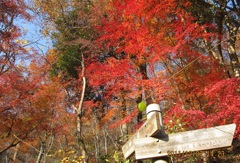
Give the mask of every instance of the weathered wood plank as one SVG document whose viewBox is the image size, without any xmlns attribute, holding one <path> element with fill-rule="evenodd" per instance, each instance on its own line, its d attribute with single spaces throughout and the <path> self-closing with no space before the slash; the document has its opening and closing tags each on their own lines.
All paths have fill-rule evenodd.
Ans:
<svg viewBox="0 0 240 163">
<path fill-rule="evenodd" d="M 160 120 L 160 114 L 159 112 L 155 112 L 155 113 L 151 115 L 151 116 L 138 130 L 124 145 L 122 148 L 122 149 L 125 159 L 129 157 L 133 154 L 135 150 L 134 146 L 134 142 L 136 139 L 146 137 L 153 136 L 160 132 L 161 131 Z"/>
<path fill-rule="evenodd" d="M 233 138 L 234 133 L 236 128 L 236 124 L 229 124 L 231 125 L 227 125 L 195 130 L 192 131 L 182 132 L 174 134 L 170 134 L 160 139 L 150 137 L 146 138 L 140 138 L 134 141 L 135 149 L 135 155 L 137 160 L 141 159 L 154 158 L 168 155 L 168 152 L 177 152 L 196 151 L 214 149 L 224 147 L 231 146 Z"/>
</svg>

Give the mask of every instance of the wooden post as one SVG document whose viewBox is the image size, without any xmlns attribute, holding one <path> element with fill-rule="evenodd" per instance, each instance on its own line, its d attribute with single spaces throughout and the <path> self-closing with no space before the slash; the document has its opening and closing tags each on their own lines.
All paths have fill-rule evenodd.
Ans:
<svg viewBox="0 0 240 163">
<path fill-rule="evenodd" d="M 160 106 L 158 105 L 160 104 L 152 104 L 148 105 L 146 110 L 147 116 L 147 120 L 149 120 L 152 115 L 153 114 L 157 112 L 159 112 L 160 119 L 160 123 L 159 121 L 161 127 L 160 136 L 165 135 L 164 125 L 163 122 L 163 118 Z M 168 159 L 167 157 L 163 157 L 160 159 L 158 158 L 152 159 L 153 163 L 168 163 Z"/>
<path fill-rule="evenodd" d="M 147 120 L 149 120 L 152 115 L 153 114 L 157 112 L 159 113 L 160 120 L 159 124 L 160 123 L 161 128 L 161 132 L 159 132 L 159 134 L 164 135 L 165 135 L 165 133 L 163 121 L 162 111 L 159 105 L 160 104 L 151 104 L 147 106 L 146 111 L 147 116 Z"/>
<path fill-rule="evenodd" d="M 139 138 L 149 137 L 150 136 L 154 136 L 158 134 L 160 132 L 161 128 L 159 121 L 160 121 L 159 113 L 154 112 L 148 117 L 152 117 L 146 121 L 137 131 L 134 135 L 132 135 L 128 141 L 123 145 L 122 149 L 124 156 L 125 159 L 129 158 L 135 151 L 134 142 L 136 140 Z"/>
</svg>

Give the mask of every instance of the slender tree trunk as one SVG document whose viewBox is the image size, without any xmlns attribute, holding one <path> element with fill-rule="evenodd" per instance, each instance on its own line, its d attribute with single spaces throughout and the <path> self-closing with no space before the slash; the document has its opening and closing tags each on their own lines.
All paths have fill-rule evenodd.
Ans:
<svg viewBox="0 0 240 163">
<path fill-rule="evenodd" d="M 126 104 L 125 95 L 123 91 L 121 91 L 121 101 L 120 99 L 121 106 L 120 110 L 121 114 L 122 119 L 123 118 L 125 117 L 127 112 L 126 108 Z M 124 143 L 127 139 L 128 131 L 128 126 L 126 122 L 124 125 L 123 123 L 120 127 L 121 132 L 122 136 L 122 140 Z"/>
<path fill-rule="evenodd" d="M 44 152 L 44 142 L 41 142 L 40 144 L 40 148 L 38 156 L 36 163 L 40 163 L 42 159 Z"/>
<path fill-rule="evenodd" d="M 15 163 L 17 155 L 19 150 L 20 144 L 17 144 L 15 148 L 14 157 L 13 155 L 13 160 Z"/>
<path fill-rule="evenodd" d="M 109 154 L 108 153 L 108 138 L 106 132 L 105 125 L 104 127 L 104 131 L 103 129 L 104 137 L 104 145 L 105 155 Z"/>
<path fill-rule="evenodd" d="M 106 128 L 105 129 L 106 136 L 108 136 L 108 138 L 112 141 L 110 142 L 114 145 L 115 149 L 118 149 L 118 147 L 115 140 L 110 136 Z"/>
<path fill-rule="evenodd" d="M 100 146 L 99 142 L 100 144 L 99 133 L 99 128 L 98 130 L 97 126 L 99 123 L 98 118 L 97 120 L 97 116 L 94 116 L 94 120 L 92 124 L 94 125 L 92 126 L 94 138 L 95 154 L 95 159 L 96 161 L 94 162 L 101 162 L 99 155 L 100 157 Z"/>
<path fill-rule="evenodd" d="M 46 148 L 47 148 L 45 151 L 45 153 L 43 158 L 43 162 L 46 162 L 46 157 L 49 152 L 50 151 L 53 144 L 54 138 L 54 137 L 52 134 L 49 139 L 49 141 Z"/>
<path fill-rule="evenodd" d="M 83 162 L 86 163 L 87 163 L 87 158 L 86 149 L 84 141 L 82 137 L 82 124 L 81 120 L 82 114 L 82 105 L 84 100 L 86 85 L 85 70 L 84 57 L 82 53 L 82 63 L 81 61 L 82 69 L 82 82 L 83 82 L 81 98 L 79 103 L 79 107 L 76 110 L 78 115 L 77 120 L 77 138 L 81 153 L 82 153 L 83 158 Z"/>
<path fill-rule="evenodd" d="M 233 23 L 233 21 L 231 21 L 226 15 L 226 25 L 228 29 L 229 33 L 229 37 L 227 47 L 228 52 L 230 60 L 230 64 L 233 72 L 233 76 L 238 77 L 240 77 L 240 62 L 237 55 L 235 46 L 237 35 L 240 25 L 239 26 L 240 20 L 239 16 L 238 19 L 237 23 Z"/>
<path fill-rule="evenodd" d="M 228 52 L 230 60 L 231 67 L 233 72 L 233 76 L 238 77 L 240 77 L 240 66 L 237 54 L 235 48 L 235 40 L 237 40 L 233 38 L 237 36 L 234 35 L 235 32 L 233 31 L 231 32 L 230 33 L 230 38 L 228 42 Z"/>
<path fill-rule="evenodd" d="M 94 143 L 95 149 L 95 158 L 96 162 L 100 162 L 99 161 L 98 154 L 99 156 L 98 152 L 99 154 L 98 146 L 98 142 L 96 140 L 96 134 L 95 137 Z"/>
<path fill-rule="evenodd" d="M 8 156 L 9 155 L 6 155 L 5 159 L 6 163 L 8 163 L 8 159 L 9 161 Z"/>
</svg>

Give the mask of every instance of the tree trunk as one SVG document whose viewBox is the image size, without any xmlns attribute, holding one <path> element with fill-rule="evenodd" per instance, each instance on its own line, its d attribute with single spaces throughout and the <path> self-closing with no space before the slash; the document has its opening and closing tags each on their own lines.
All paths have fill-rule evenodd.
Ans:
<svg viewBox="0 0 240 163">
<path fill-rule="evenodd" d="M 83 82 L 81 98 L 79 103 L 79 107 L 76 110 L 78 114 L 77 121 L 77 138 L 81 153 L 82 153 L 83 161 L 85 163 L 87 163 L 87 156 L 86 147 L 84 141 L 82 137 L 82 124 L 81 120 L 82 114 L 82 105 L 84 100 L 86 85 L 85 70 L 84 57 L 82 53 L 82 63 L 81 61 L 82 67 L 82 82 Z"/>
<path fill-rule="evenodd" d="M 226 25 L 228 29 L 229 33 L 229 37 L 227 45 L 228 54 L 229 54 L 231 68 L 233 72 L 233 76 L 238 77 L 240 77 L 240 67 L 239 60 L 237 55 L 235 46 L 238 30 L 240 26 L 239 23 L 240 23 L 240 19 L 238 16 L 238 21 L 235 22 L 231 20 L 230 19 L 227 15 L 226 17 Z"/>
<path fill-rule="evenodd" d="M 15 148 L 14 157 L 13 155 L 13 160 L 15 163 L 17 155 L 19 150 L 20 144 L 17 144 Z"/>
<path fill-rule="evenodd" d="M 237 54 L 236 55 L 235 44 L 234 36 L 231 31 L 230 36 L 230 38 L 228 42 L 228 52 L 230 60 L 230 64 L 233 72 L 233 76 L 236 77 L 240 77 L 240 66 Z"/>
<path fill-rule="evenodd" d="M 40 163 L 42 159 L 44 152 L 44 142 L 41 142 L 40 144 L 40 148 L 38 156 L 36 163 Z"/>
<path fill-rule="evenodd" d="M 104 125 L 104 131 L 103 129 L 104 137 L 104 145 L 105 155 L 109 154 L 108 153 L 108 139 L 105 127 Z"/>
<path fill-rule="evenodd" d="M 127 114 L 126 103 L 125 94 L 122 90 L 121 93 L 121 97 L 120 101 L 121 105 L 120 112 L 121 112 L 121 116 L 122 120 L 126 115 Z M 125 123 L 120 126 L 122 141 L 125 142 L 127 141 L 128 130 L 128 126 L 127 123 Z"/>
</svg>

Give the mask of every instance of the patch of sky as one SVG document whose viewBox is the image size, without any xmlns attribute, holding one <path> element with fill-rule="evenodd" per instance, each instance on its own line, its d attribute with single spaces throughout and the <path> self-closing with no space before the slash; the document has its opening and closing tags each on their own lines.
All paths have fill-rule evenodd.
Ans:
<svg viewBox="0 0 240 163">
<path fill-rule="evenodd" d="M 22 36 L 15 41 L 22 41 L 19 43 L 23 44 L 24 48 L 30 52 L 30 53 L 34 53 L 34 51 L 37 51 L 39 55 L 43 56 L 43 58 L 46 54 L 48 50 L 52 48 L 52 42 L 50 38 L 46 36 L 41 33 L 41 23 L 38 15 L 33 12 L 29 9 L 27 9 L 27 11 L 31 16 L 31 17 L 30 21 L 23 19 L 20 17 L 19 17 L 15 20 L 14 24 L 20 28 L 22 35 Z M 31 0 L 24 0 L 28 7 L 29 6 L 31 8 L 33 1 Z M 30 63 L 30 60 L 25 59 L 27 60 L 23 61 L 20 61 L 27 65 Z"/>
<path fill-rule="evenodd" d="M 20 28 L 23 33 L 23 35 L 18 39 L 25 41 L 25 46 L 26 48 L 30 48 L 32 47 L 36 50 L 42 52 L 40 53 L 44 54 L 52 47 L 52 43 L 50 38 L 46 36 L 44 36 L 41 32 L 40 33 L 41 29 L 40 25 L 38 25 L 38 22 L 34 22 L 34 20 L 28 21 L 20 18 L 16 20 L 16 25 Z"/>
<path fill-rule="evenodd" d="M 37 52 L 39 58 L 40 57 L 44 57 L 44 59 L 46 55 L 48 50 L 52 48 L 52 42 L 50 38 L 46 36 L 41 33 L 41 27 L 39 22 L 34 13 L 31 13 L 31 11 L 27 11 L 33 16 L 34 14 L 34 16 L 30 21 L 23 19 L 20 17 L 17 18 L 14 23 L 18 28 L 20 28 L 22 35 L 15 41 L 21 44 L 27 50 L 29 54 L 25 54 L 26 57 L 21 57 L 23 56 L 22 55 L 16 58 L 16 65 L 22 67 L 28 67 L 31 62 L 32 58 L 33 57 L 28 57 L 26 56 L 31 56 L 31 54 L 33 54 Z M 28 76 L 26 71 L 23 75 L 26 76 Z"/>
<path fill-rule="evenodd" d="M 159 75 L 158 74 L 158 73 L 163 72 L 165 69 L 163 65 L 164 64 L 159 63 L 161 62 L 155 62 L 157 63 L 153 63 L 153 65 L 148 64 L 147 67 L 147 74 L 148 78 L 153 78 Z"/>
</svg>

